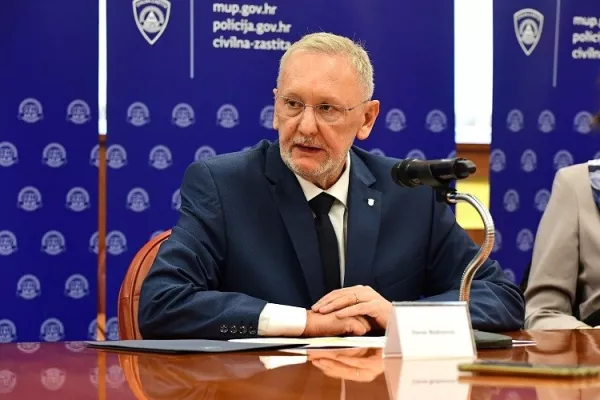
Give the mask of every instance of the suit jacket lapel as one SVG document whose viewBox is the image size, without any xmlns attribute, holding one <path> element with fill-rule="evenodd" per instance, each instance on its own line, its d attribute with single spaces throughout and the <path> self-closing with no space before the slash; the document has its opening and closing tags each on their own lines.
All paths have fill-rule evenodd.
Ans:
<svg viewBox="0 0 600 400">
<path fill-rule="evenodd" d="M 382 211 L 382 193 L 371 187 L 376 180 L 365 164 L 355 153 L 351 151 L 351 169 L 348 199 L 347 251 L 344 287 L 367 284 L 370 282 L 372 265 L 377 243 Z"/>
<path fill-rule="evenodd" d="M 302 190 L 295 176 L 282 161 L 279 152 L 278 142 L 274 142 L 267 151 L 266 169 L 265 173 L 268 179 L 275 184 L 271 186 L 274 198 L 285 225 L 302 268 L 308 290 L 313 304 L 321 298 L 325 293 L 324 277 L 321 267 L 318 243 L 313 215 Z"/>
</svg>

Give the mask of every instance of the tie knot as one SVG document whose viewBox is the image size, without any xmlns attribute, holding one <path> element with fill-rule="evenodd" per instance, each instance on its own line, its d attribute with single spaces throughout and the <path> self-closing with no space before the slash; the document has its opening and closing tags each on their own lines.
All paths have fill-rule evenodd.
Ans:
<svg viewBox="0 0 600 400">
<path fill-rule="evenodd" d="M 320 214 L 328 214 L 335 200 L 335 198 L 327 193 L 323 192 L 317 196 L 309 201 L 310 206 L 315 214 L 319 215 Z"/>
</svg>

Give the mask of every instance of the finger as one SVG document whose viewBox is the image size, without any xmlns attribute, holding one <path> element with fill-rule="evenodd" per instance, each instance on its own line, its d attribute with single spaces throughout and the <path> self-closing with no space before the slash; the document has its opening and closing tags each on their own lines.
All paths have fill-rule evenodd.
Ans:
<svg viewBox="0 0 600 400">
<path fill-rule="evenodd" d="M 357 317 L 355 318 L 349 318 L 347 319 L 345 332 L 348 334 L 358 336 L 362 336 L 371 330 L 371 327 L 367 320 L 361 317 Z"/>
<path fill-rule="evenodd" d="M 363 382 L 373 381 L 373 374 L 369 371 L 362 370 L 359 368 L 350 367 L 340 363 L 337 363 L 333 360 L 319 360 L 319 365 L 316 365 L 322 372 L 328 376 L 338 378 L 346 379 L 354 381 Z"/>
<path fill-rule="evenodd" d="M 368 316 L 372 318 L 377 318 L 381 315 L 382 307 L 380 301 L 376 300 L 366 302 L 362 302 L 346 308 L 344 308 L 336 312 L 335 316 L 341 319 L 346 318 L 360 316 Z"/>
<path fill-rule="evenodd" d="M 355 292 L 351 292 L 344 295 L 336 299 L 330 303 L 319 308 L 318 312 L 324 314 L 339 310 L 365 302 L 371 301 L 377 298 L 376 293 L 368 291 L 364 291 L 359 293 Z"/>
<path fill-rule="evenodd" d="M 319 308 L 327 304 L 341 296 L 343 296 L 349 292 L 353 290 L 357 290 L 357 286 L 339 289 L 333 291 L 329 293 L 324 296 L 319 300 L 311 307 L 312 311 L 317 312 Z"/>
<path fill-rule="evenodd" d="M 348 373 L 353 373 L 356 369 L 355 367 L 351 367 L 343 363 L 336 360 L 330 359 L 319 359 L 319 365 L 325 369 L 333 370 L 337 373 L 341 375 L 350 374 Z"/>
<path fill-rule="evenodd" d="M 346 365 L 350 366 L 354 368 L 364 369 L 368 369 L 371 363 L 372 364 L 373 364 L 373 360 L 368 360 L 364 358 L 347 356 L 338 356 L 334 359 Z"/>
</svg>

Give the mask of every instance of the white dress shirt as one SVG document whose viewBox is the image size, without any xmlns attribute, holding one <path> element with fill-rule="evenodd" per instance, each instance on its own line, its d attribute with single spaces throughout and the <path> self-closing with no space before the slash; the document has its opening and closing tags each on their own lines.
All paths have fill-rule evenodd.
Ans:
<svg viewBox="0 0 600 400">
<path fill-rule="evenodd" d="M 348 152 L 345 170 L 336 183 L 327 190 L 320 188 L 296 174 L 307 201 L 311 200 L 323 192 L 328 193 L 336 199 L 328 212 L 337 238 L 340 264 L 340 281 L 343 288 L 345 269 L 347 226 L 347 200 L 349 184 L 350 156 Z M 306 309 L 299 307 L 268 303 L 260 313 L 258 325 L 258 335 L 263 336 L 288 336 L 297 337 L 303 333 L 306 325 Z"/>
</svg>

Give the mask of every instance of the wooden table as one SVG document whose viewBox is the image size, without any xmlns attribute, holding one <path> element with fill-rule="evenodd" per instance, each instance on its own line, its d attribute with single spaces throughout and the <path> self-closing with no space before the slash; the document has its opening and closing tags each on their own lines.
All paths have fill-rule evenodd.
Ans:
<svg viewBox="0 0 600 400">
<path fill-rule="evenodd" d="M 81 342 L 0 344 L 0 399 L 195 399 L 368 399 L 439 399 L 443 400 L 466 399 L 514 400 L 537 399 L 549 400 L 600 399 L 600 379 L 588 380 L 533 379 L 500 377 L 492 378 L 459 377 L 454 363 L 441 361 L 404 362 L 400 359 L 382 359 L 380 349 L 315 350 L 301 354 L 285 352 L 177 356 L 104 352 L 85 348 Z M 479 359 L 517 360 L 538 363 L 600 365 L 600 330 L 578 331 L 524 332 L 510 334 L 515 338 L 536 340 L 537 345 L 503 350 L 480 351 Z"/>
</svg>

